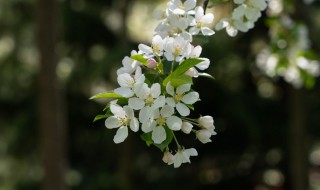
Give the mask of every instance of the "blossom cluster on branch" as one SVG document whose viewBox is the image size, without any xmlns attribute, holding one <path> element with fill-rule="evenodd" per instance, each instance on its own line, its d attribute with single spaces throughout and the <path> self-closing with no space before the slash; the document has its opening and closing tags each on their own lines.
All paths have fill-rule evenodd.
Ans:
<svg viewBox="0 0 320 190">
<path fill-rule="evenodd" d="M 187 134 L 192 134 L 202 143 L 206 143 L 211 142 L 211 136 L 216 135 L 214 123 L 212 116 L 200 116 L 197 118 L 190 118 L 189 116 L 194 107 L 193 105 L 201 99 L 199 93 L 193 90 L 192 86 L 194 78 L 201 76 L 212 77 L 211 75 L 202 72 L 210 66 L 210 60 L 201 56 L 202 46 L 193 46 L 193 36 L 197 35 L 210 36 L 216 33 L 207 26 L 213 22 L 214 16 L 212 13 L 206 13 L 203 7 L 197 5 L 196 0 L 187 0 L 183 2 L 180 0 L 172 0 L 167 3 L 167 10 L 157 12 L 157 16 L 161 21 L 155 30 L 155 34 L 152 39 L 151 45 L 139 44 L 138 51 L 132 51 L 130 56 L 125 57 L 122 62 L 123 66 L 117 70 L 117 80 L 120 87 L 116 88 L 113 92 L 104 93 L 93 96 L 92 98 L 115 98 L 108 105 L 105 110 L 106 114 L 97 116 L 95 120 L 106 118 L 105 125 L 108 129 L 118 129 L 113 139 L 115 143 L 121 143 L 127 138 L 129 130 L 141 133 L 141 139 L 145 141 L 148 146 L 153 145 L 157 147 L 163 152 L 163 161 L 169 165 L 173 164 L 175 168 L 180 167 L 184 163 L 190 163 L 190 156 L 197 156 L 197 152 L 195 148 L 186 148 L 179 143 L 176 134 L 180 132 Z M 259 15 L 251 6 L 258 7 L 257 10 L 261 11 L 264 7 L 254 1 L 249 0 L 247 4 L 240 5 L 243 9 L 238 8 L 237 15 L 241 21 L 245 20 L 248 25 L 248 18 L 256 20 Z M 239 0 L 235 0 L 235 3 L 247 3 L 247 1 L 240 2 Z"/>
</svg>

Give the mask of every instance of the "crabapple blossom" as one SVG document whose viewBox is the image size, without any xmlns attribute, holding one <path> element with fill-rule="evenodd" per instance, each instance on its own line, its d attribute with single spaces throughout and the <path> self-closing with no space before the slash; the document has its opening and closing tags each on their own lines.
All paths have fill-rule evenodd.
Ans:
<svg viewBox="0 0 320 190">
<path fill-rule="evenodd" d="M 210 142 L 212 142 L 210 138 L 212 135 L 212 133 L 207 129 L 202 129 L 198 131 L 197 130 L 196 135 L 197 139 L 204 144 Z"/>
<path fill-rule="evenodd" d="M 174 168 L 176 168 L 180 167 L 182 163 L 190 163 L 190 156 L 197 156 L 198 154 L 195 148 L 185 149 L 181 149 L 181 147 L 175 155 L 173 155 L 173 159 L 166 164 L 170 165 L 173 164 L 174 166 Z"/>
<path fill-rule="evenodd" d="M 202 7 L 197 7 L 195 10 L 195 18 L 190 24 L 190 26 L 192 26 L 189 30 L 189 32 L 193 35 L 197 35 L 201 30 L 201 33 L 205 36 L 210 36 L 214 34 L 214 31 L 203 25 L 211 24 L 213 20 L 214 17 L 212 13 L 210 13 L 204 14 L 204 11 Z"/>
<path fill-rule="evenodd" d="M 187 122 L 183 122 L 181 128 L 181 132 L 182 130 L 185 134 L 189 134 L 191 131 L 193 127 L 193 125 L 191 123 Z"/>
<path fill-rule="evenodd" d="M 169 11 L 171 11 L 175 14 L 179 15 L 183 15 L 190 12 L 196 5 L 196 0 L 187 0 L 183 3 L 182 4 L 181 0 L 171 0 L 167 5 Z"/>
<path fill-rule="evenodd" d="M 111 116 L 106 119 L 105 124 L 108 129 L 117 128 L 118 128 L 117 132 L 113 139 L 115 143 L 120 143 L 124 141 L 127 138 L 128 134 L 128 125 L 132 131 L 137 132 L 139 129 L 139 124 L 138 119 L 134 117 L 134 113 L 132 109 L 130 107 L 126 106 L 122 107 L 116 104 L 111 104 L 110 107 L 111 112 L 115 115 Z"/>
</svg>

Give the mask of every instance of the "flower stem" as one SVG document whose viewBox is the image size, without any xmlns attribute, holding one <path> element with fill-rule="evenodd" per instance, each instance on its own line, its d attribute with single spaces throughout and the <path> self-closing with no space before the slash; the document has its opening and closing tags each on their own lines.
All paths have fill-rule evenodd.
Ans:
<svg viewBox="0 0 320 190">
<path fill-rule="evenodd" d="M 174 141 L 175 139 L 176 144 L 179 150 L 181 147 L 173 131 L 172 130 Z"/>
</svg>

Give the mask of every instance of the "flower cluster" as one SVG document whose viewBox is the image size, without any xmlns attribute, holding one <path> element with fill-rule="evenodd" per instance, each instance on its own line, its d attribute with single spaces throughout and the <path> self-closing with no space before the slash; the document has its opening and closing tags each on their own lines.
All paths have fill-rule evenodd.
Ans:
<svg viewBox="0 0 320 190">
<path fill-rule="evenodd" d="M 236 7 L 233 11 L 230 17 L 228 18 L 221 19 L 217 24 L 215 28 L 218 30 L 225 28 L 228 34 L 228 35 L 233 37 L 237 35 L 238 31 L 245 32 L 246 32 L 254 27 L 254 23 L 258 20 L 259 17 L 261 17 L 261 11 L 265 10 L 267 7 L 267 1 L 269 0 L 233 0 L 233 2 L 236 6 Z"/>
</svg>

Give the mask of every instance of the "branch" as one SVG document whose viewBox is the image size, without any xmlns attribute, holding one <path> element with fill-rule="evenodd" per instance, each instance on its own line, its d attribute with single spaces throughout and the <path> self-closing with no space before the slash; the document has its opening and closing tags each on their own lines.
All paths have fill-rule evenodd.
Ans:
<svg viewBox="0 0 320 190">
<path fill-rule="evenodd" d="M 204 0 L 203 4 L 204 14 L 206 13 L 207 5 L 208 7 L 209 0 Z"/>
</svg>

